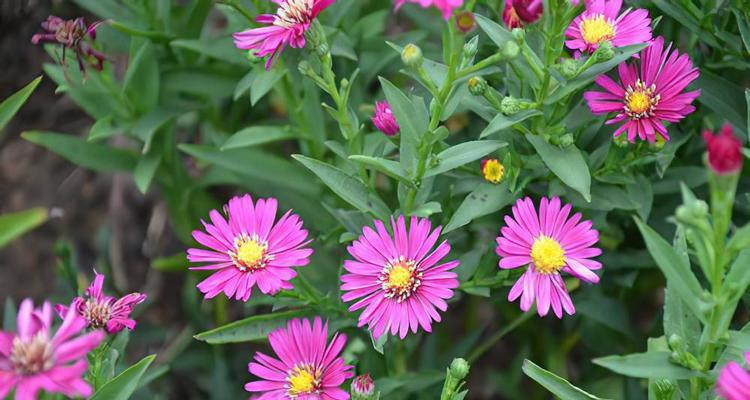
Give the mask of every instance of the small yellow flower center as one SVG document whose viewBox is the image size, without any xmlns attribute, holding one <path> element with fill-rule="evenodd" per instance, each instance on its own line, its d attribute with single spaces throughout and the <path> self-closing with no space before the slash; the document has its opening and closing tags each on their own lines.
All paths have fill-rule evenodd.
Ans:
<svg viewBox="0 0 750 400">
<path fill-rule="evenodd" d="M 653 116 L 655 107 L 658 105 L 660 99 L 660 95 L 656 94 L 656 88 L 654 84 L 648 87 L 639 79 L 634 86 L 628 86 L 625 93 L 624 106 L 625 112 L 631 119 L 636 120 L 646 117 Z"/>
<path fill-rule="evenodd" d="M 482 172 L 485 180 L 489 182 L 497 184 L 501 181 L 504 176 L 505 172 L 505 168 L 499 161 L 495 159 L 491 159 L 486 162 L 483 167 Z"/>
<path fill-rule="evenodd" d="M 584 17 L 580 23 L 579 28 L 583 38 L 586 43 L 592 45 L 613 39 L 615 35 L 615 29 L 614 22 L 606 19 L 604 15 L 600 14 L 598 14 L 588 17 Z"/>
<path fill-rule="evenodd" d="M 411 278 L 411 272 L 407 268 L 400 264 L 399 264 L 392 268 L 388 276 L 388 286 L 395 288 L 402 288 L 406 286 Z"/>
<path fill-rule="evenodd" d="M 633 93 L 630 97 L 627 102 L 628 107 L 632 112 L 637 113 L 642 113 L 648 110 L 651 102 L 649 97 L 646 93 L 642 91 L 638 91 Z"/>
<path fill-rule="evenodd" d="M 263 268 L 270 258 L 267 254 L 268 245 L 260 240 L 256 235 L 249 237 L 245 235 L 240 235 L 235 240 L 235 249 L 230 255 L 236 267 L 242 271 L 255 271 Z"/>
<path fill-rule="evenodd" d="M 532 259 L 537 271 L 543 274 L 553 274 L 558 272 L 565 264 L 564 256 L 566 252 L 556 240 L 541 234 L 535 241 L 532 247 L 531 256 Z"/>
<path fill-rule="evenodd" d="M 310 367 L 296 367 L 290 371 L 287 381 L 289 386 L 288 393 L 291 398 L 295 398 L 297 395 L 313 393 L 319 389 L 320 382 Z"/>
<path fill-rule="evenodd" d="M 417 264 L 412 260 L 406 260 L 403 256 L 396 260 L 388 263 L 383 269 L 378 280 L 380 282 L 386 298 L 394 298 L 397 302 L 401 302 L 408 298 L 421 284 L 422 273 L 417 271 Z"/>
</svg>

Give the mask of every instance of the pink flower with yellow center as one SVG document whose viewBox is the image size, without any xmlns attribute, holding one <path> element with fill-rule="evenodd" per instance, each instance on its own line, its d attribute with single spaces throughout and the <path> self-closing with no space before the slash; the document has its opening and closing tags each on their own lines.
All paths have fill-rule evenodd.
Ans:
<svg viewBox="0 0 750 400">
<path fill-rule="evenodd" d="M 575 308 L 568 293 L 561 274 L 563 272 L 590 283 L 598 283 L 599 277 L 591 271 L 601 269 L 601 263 L 590 259 L 601 254 L 601 250 L 592 246 L 598 242 L 598 232 L 592 229 L 591 221 L 581 221 L 581 214 L 577 213 L 569 218 L 571 205 L 562 206 L 559 198 L 554 197 L 550 200 L 542 198 L 538 213 L 532 200 L 527 197 L 516 202 L 512 209 L 513 217 L 505 216 L 506 225 L 497 239 L 496 253 L 500 256 L 499 268 L 508 269 L 528 266 L 525 272 L 513 286 L 508 297 L 509 301 L 514 301 L 520 297 L 520 308 L 527 312 L 535 302 L 539 316 L 545 316 L 551 307 L 557 317 L 562 319 L 563 311 L 570 315 L 575 314 Z"/>
<path fill-rule="evenodd" d="M 640 60 L 620 64 L 618 68 L 620 85 L 604 74 L 597 77 L 596 83 L 607 92 L 589 91 L 584 93 L 584 97 L 593 113 L 597 115 L 616 113 L 615 117 L 605 123 L 612 124 L 625 121 L 614 133 L 615 138 L 626 132 L 629 142 L 634 142 L 636 137 L 654 143 L 658 133 L 666 142 L 670 139 L 663 122 L 676 123 L 695 110 L 692 103 L 700 94 L 700 90 L 684 92 L 687 86 L 699 76 L 699 72 L 686 54 L 681 54 L 676 50 L 672 50 L 671 43 L 665 48 L 663 37 L 657 37 L 650 45 L 640 53 Z"/>
<path fill-rule="evenodd" d="M 363 234 L 347 248 L 354 260 L 345 260 L 344 267 L 349 273 L 342 276 L 342 301 L 360 300 L 349 307 L 349 311 L 364 310 L 359 317 L 359 327 L 368 324 L 376 339 L 388 330 L 393 335 L 397 334 L 403 339 L 410 330 L 415 334 L 420 326 L 430 333 L 432 321 L 440 322 L 441 318 L 437 310 L 447 311 L 447 300 L 453 296 L 453 290 L 459 286 L 456 273 L 450 271 L 459 265 L 459 260 L 438 264 L 450 252 L 450 245 L 444 241 L 431 251 L 440 236 L 441 226 L 432 231 L 430 220 L 412 217 L 407 231 L 404 215 L 400 216 L 397 221 L 391 220 L 392 234 L 388 232 L 382 221 L 375 221 L 375 231 L 369 227 L 363 227 Z"/>
<path fill-rule="evenodd" d="M 83 379 L 88 367 L 87 354 L 98 346 L 104 337 L 104 332 L 98 330 L 85 333 L 86 321 L 73 309 L 69 309 L 56 332 L 52 333 L 52 307 L 46 301 L 41 308 L 35 309 L 33 303 L 29 298 L 21 303 L 17 316 L 16 332 L 0 331 L 0 398 L 5 398 L 9 392 L 15 389 L 15 400 L 35 400 L 39 392 L 59 393 L 69 397 L 89 397 L 92 393 L 92 387 Z"/>
<path fill-rule="evenodd" d="M 346 343 L 345 335 L 334 334 L 330 342 L 327 341 L 328 325 L 323 323 L 320 317 L 316 317 L 312 324 L 307 320 L 296 319 L 289 321 L 286 327 L 275 330 L 268 337 L 271 346 L 279 359 L 274 358 L 260 352 L 255 353 L 254 361 L 248 364 L 249 372 L 262 379 L 247 383 L 244 388 L 249 392 L 259 392 L 263 394 L 258 399 L 275 400 L 340 400 L 349 399 L 349 394 L 340 387 L 345 381 L 353 376 L 352 367 L 346 364 L 340 354 Z"/>
<path fill-rule="evenodd" d="M 649 42 L 652 38 L 651 23 L 647 9 L 629 9 L 621 13 L 622 0 L 587 0 L 585 11 L 574 19 L 565 32 L 567 38 L 566 45 L 569 49 L 574 50 L 577 56 L 581 53 L 591 53 L 597 49 L 600 43 L 608 40 L 615 47 L 619 47 Z"/>
<path fill-rule="evenodd" d="M 717 380 L 716 387 L 716 391 L 724 400 L 745 400 L 750 399 L 750 373 L 737 362 L 731 361 L 724 366 L 721 371 Z M 746 365 L 750 365 L 750 352 L 745 353 L 745 361 Z"/>
<path fill-rule="evenodd" d="M 303 48 L 306 43 L 305 34 L 309 28 L 311 23 L 321 11 L 333 4 L 337 0 L 272 0 L 280 6 L 275 14 L 264 14 L 257 17 L 256 22 L 267 25 L 259 28 L 255 28 L 233 34 L 235 46 L 240 49 L 249 50 L 254 50 L 254 56 L 263 57 L 269 56 L 266 63 L 267 70 L 276 62 L 287 45 L 296 48 Z"/>
<path fill-rule="evenodd" d="M 311 241 L 307 240 L 308 232 L 302 228 L 302 222 L 298 216 L 289 210 L 276 222 L 277 202 L 275 198 L 259 199 L 255 204 L 250 196 L 233 197 L 224 208 L 227 215 L 227 220 L 215 209 L 209 213 L 211 224 L 203 222 L 205 232 L 197 230 L 193 232 L 193 238 L 209 250 L 193 248 L 188 250 L 188 260 L 192 262 L 204 263 L 208 265 L 190 268 L 194 270 L 212 270 L 216 272 L 197 285 L 198 289 L 205 294 L 205 298 L 212 298 L 223 292 L 229 298 L 246 301 L 250 298 L 253 286 L 257 285 L 262 293 L 273 295 L 283 289 L 293 289 L 289 280 L 296 276 L 295 267 L 307 265 L 313 250 L 304 247 Z"/>
<path fill-rule="evenodd" d="M 464 0 L 395 0 L 395 9 L 397 10 L 407 3 L 407 2 L 412 3 L 419 4 L 421 7 L 426 8 L 433 6 L 442 12 L 443 17 L 446 21 L 450 19 L 453 13 L 454 9 L 461 7 L 463 4 Z"/>
</svg>

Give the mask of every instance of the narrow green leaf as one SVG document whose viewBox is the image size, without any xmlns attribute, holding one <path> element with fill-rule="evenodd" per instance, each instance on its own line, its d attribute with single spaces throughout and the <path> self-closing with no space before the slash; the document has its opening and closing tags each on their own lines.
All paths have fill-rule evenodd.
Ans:
<svg viewBox="0 0 750 400">
<path fill-rule="evenodd" d="M 250 147 L 283 140 L 294 138 L 298 136 L 292 129 L 286 126 L 259 126 L 255 125 L 238 131 L 228 138 L 226 142 L 222 145 L 221 150 L 231 149 L 245 147 Z"/>
<path fill-rule="evenodd" d="M 426 118 L 421 118 L 424 114 L 420 109 L 425 106 L 417 104 L 394 85 L 386 79 L 381 77 L 380 82 L 388 102 L 401 129 L 400 150 L 401 163 L 406 171 L 411 172 L 415 170 L 417 154 L 417 148 L 423 135 L 428 129 L 428 122 Z"/>
<path fill-rule="evenodd" d="M 698 349 L 697 347 L 701 332 L 700 321 L 687 309 L 683 301 L 673 288 L 668 284 L 665 292 L 664 311 L 663 324 L 665 337 L 669 337 L 674 334 L 678 335 L 683 338 L 687 351 L 696 354 Z"/>
<path fill-rule="evenodd" d="M 108 138 L 118 133 L 114 127 L 112 122 L 113 120 L 112 116 L 108 116 L 100 119 L 97 119 L 90 129 L 87 141 L 92 142 L 100 141 L 104 139 Z"/>
<path fill-rule="evenodd" d="M 591 201 L 591 196 L 590 192 L 591 180 L 589 169 L 580 151 L 574 145 L 563 149 L 548 143 L 542 136 L 526 134 L 526 138 L 534 147 L 544 163 L 561 181 L 581 194 L 586 201 Z"/>
<path fill-rule="evenodd" d="M 483 15 L 475 14 L 475 19 L 479 26 L 499 48 L 507 42 L 514 39 L 510 31 Z"/>
<path fill-rule="evenodd" d="M 151 355 L 144 358 L 137 363 L 131 366 L 100 388 L 91 398 L 91 400 L 128 400 L 138 387 L 139 382 L 147 369 L 154 360 L 157 355 Z"/>
<path fill-rule="evenodd" d="M 744 132 L 748 130 L 748 125 L 747 106 L 741 86 L 722 77 L 702 69 L 701 74 L 694 84 L 701 89 L 701 96 L 698 97 L 698 101 L 718 114 L 722 116 L 733 125 Z"/>
<path fill-rule="evenodd" d="M 27 100 L 42 80 L 41 76 L 32 81 L 24 87 L 7 98 L 0 103 L 0 133 L 2 133 L 3 129 L 11 119 L 14 116 Z"/>
<path fill-rule="evenodd" d="M 77 165 L 100 172 L 123 171 L 132 171 L 135 167 L 137 158 L 133 153 L 101 144 L 87 142 L 77 137 L 64 134 L 35 131 L 22 132 L 22 137 L 28 141 L 44 147 Z"/>
<path fill-rule="evenodd" d="M 250 87 L 250 91 L 251 105 L 254 106 L 276 85 L 276 83 L 285 76 L 288 70 L 278 65 L 269 71 L 265 71 L 259 72 L 253 80 Z"/>
<path fill-rule="evenodd" d="M 233 99 L 236 101 L 241 97 L 248 91 L 249 91 L 254 80 L 257 75 L 256 70 L 250 70 L 237 84 L 234 91 Z"/>
<path fill-rule="evenodd" d="M 221 61 L 243 66 L 248 66 L 248 60 L 244 57 L 243 52 L 239 50 L 235 47 L 231 37 L 227 36 L 222 38 L 208 40 L 194 39 L 180 39 L 171 41 L 170 46 L 179 49 L 186 49 Z"/>
<path fill-rule="evenodd" d="M 541 115 L 541 111 L 534 109 L 529 110 L 525 110 L 510 116 L 499 113 L 493 118 L 485 129 L 480 133 L 480 138 L 484 138 L 493 134 L 501 131 L 534 116 Z"/>
<path fill-rule="evenodd" d="M 153 109 L 158 102 L 160 83 L 159 67 L 156 54 L 153 46 L 150 41 L 143 40 L 141 46 L 136 49 L 131 49 L 129 65 L 124 80 L 122 91 L 135 106 L 140 113 L 145 113 Z"/>
<path fill-rule="evenodd" d="M 400 163 L 390 160 L 378 157 L 373 157 L 358 155 L 352 155 L 347 158 L 351 160 L 373 168 L 395 179 L 408 181 L 407 172 L 405 171 Z"/>
<path fill-rule="evenodd" d="M 47 210 L 43 208 L 34 208 L 18 212 L 5 214 L 0 215 L 0 248 L 8 244 L 8 243 L 35 228 L 39 226 L 47 220 Z"/>
<path fill-rule="evenodd" d="M 601 398 L 592 395 L 573 385 L 563 378 L 558 376 L 553 373 L 538 366 L 531 361 L 527 359 L 523 362 L 522 370 L 526 375 L 541 385 L 557 397 L 563 400 L 597 400 Z"/>
<path fill-rule="evenodd" d="M 223 326 L 195 335 L 196 339 L 212 344 L 237 343 L 242 342 L 266 340 L 269 334 L 276 329 L 282 327 L 291 319 L 311 316 L 314 313 L 310 310 L 292 310 L 288 311 L 254 316 L 233 322 Z"/>
<path fill-rule="evenodd" d="M 16 331 L 16 325 L 17 311 L 15 302 L 12 297 L 6 297 L 3 309 L 3 330 L 7 332 L 12 331 Z"/>
<path fill-rule="evenodd" d="M 162 159 L 161 154 L 155 152 L 151 152 L 141 157 L 138 161 L 133 174 L 136 185 L 141 193 L 145 194 L 146 193 Z"/>
<path fill-rule="evenodd" d="M 739 10 L 733 10 L 735 15 L 743 43 L 747 52 L 750 53 L 750 27 L 748 26 L 748 22 L 747 18 L 742 15 Z"/>
<path fill-rule="evenodd" d="M 687 379 L 703 375 L 700 372 L 687 369 L 670 361 L 671 352 L 659 351 L 658 352 L 636 353 L 623 356 L 616 355 L 594 359 L 594 363 L 622 375 L 639 378 Z"/>
<path fill-rule="evenodd" d="M 740 299 L 747 291 L 750 284 L 750 249 L 743 249 L 730 267 L 725 280 L 727 283 L 726 289 L 724 290 L 727 296 L 721 310 L 718 326 L 722 329 L 728 329 L 735 312 Z"/>
<path fill-rule="evenodd" d="M 515 197 L 508 189 L 507 181 L 497 185 L 486 183 L 481 183 L 467 196 L 451 218 L 449 222 L 445 227 L 443 232 L 446 233 L 466 225 L 476 218 L 495 212 L 505 207 L 513 201 Z"/>
<path fill-rule="evenodd" d="M 491 140 L 479 140 L 466 142 L 453 146 L 441 152 L 437 156 L 437 160 L 438 164 L 433 166 L 425 173 L 425 177 L 435 176 L 459 167 L 463 165 L 479 159 L 503 147 L 507 146 L 506 142 Z"/>
</svg>

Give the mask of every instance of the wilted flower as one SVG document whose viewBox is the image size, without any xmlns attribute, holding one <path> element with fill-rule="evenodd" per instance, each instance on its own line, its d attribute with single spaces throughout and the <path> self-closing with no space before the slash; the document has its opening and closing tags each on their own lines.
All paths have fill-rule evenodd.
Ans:
<svg viewBox="0 0 750 400">
<path fill-rule="evenodd" d="M 289 282 L 296 274 L 294 267 L 307 265 L 313 250 L 305 247 L 309 242 L 307 238 L 308 232 L 302 228 L 302 222 L 298 216 L 289 210 L 276 223 L 277 200 L 273 198 L 257 200 L 255 204 L 249 194 L 232 198 L 224 208 L 228 221 L 216 210 L 210 211 L 211 224 L 203 222 L 205 232 L 197 230 L 193 232 L 193 239 L 211 250 L 192 248 L 188 250 L 188 260 L 192 262 L 207 263 L 208 265 L 190 268 L 194 270 L 218 270 L 214 274 L 196 285 L 206 298 L 212 298 L 223 292 L 229 298 L 246 301 L 250 298 L 253 286 L 257 285 L 262 293 L 274 295 L 282 289 L 293 289 Z"/>
<path fill-rule="evenodd" d="M 134 329 L 137 322 L 129 317 L 135 306 L 143 302 L 147 296 L 139 293 L 131 293 L 118 299 L 114 297 L 104 295 L 102 289 L 105 276 L 95 272 L 95 278 L 86 290 L 85 297 L 75 297 L 70 307 L 86 320 L 88 327 L 96 329 L 102 328 L 106 328 L 107 332 L 114 333 L 120 332 L 123 328 Z M 62 318 L 67 314 L 68 307 L 59 303 L 55 309 Z"/>
<path fill-rule="evenodd" d="M 276 14 L 265 14 L 257 16 L 256 21 L 267 26 L 247 30 L 233 34 L 235 46 L 240 49 L 253 50 L 256 57 L 267 57 L 266 70 L 273 66 L 287 45 L 296 48 L 303 48 L 306 43 L 305 34 L 308 30 L 312 22 L 321 12 L 337 0 L 274 0 L 279 5 Z"/>
<path fill-rule="evenodd" d="M 327 342 L 328 326 L 321 321 L 320 317 L 316 317 L 312 325 L 309 320 L 294 319 L 288 322 L 286 328 L 280 328 L 270 333 L 268 337 L 271 346 L 279 359 L 274 358 L 257 351 L 253 362 L 248 364 L 249 372 L 263 379 L 247 383 L 244 388 L 249 392 L 264 392 L 262 399 L 297 399 L 301 400 L 326 399 L 349 399 L 349 394 L 340 387 L 345 380 L 353 376 L 352 367 L 345 364 L 344 358 L 339 356 L 346 343 L 346 336 L 335 333 L 330 343 Z"/>
<path fill-rule="evenodd" d="M 372 396 L 374 393 L 375 388 L 374 383 L 372 379 L 369 374 L 364 374 L 358 376 L 353 380 L 351 386 L 353 396 L 365 397 Z"/>
<path fill-rule="evenodd" d="M 739 363 L 732 361 L 726 364 L 722 369 L 717 380 L 716 387 L 716 392 L 726 400 L 747 400 L 750 396 L 750 372 L 746 371 Z M 745 354 L 745 361 L 746 365 L 750 365 L 750 351 Z"/>
<path fill-rule="evenodd" d="M 598 232 L 592 229 L 591 221 L 580 222 L 581 214 L 577 213 L 570 218 L 571 205 L 561 206 L 559 198 L 553 197 L 551 201 L 542 197 L 538 213 L 531 199 L 527 198 L 518 200 L 512 208 L 513 217 L 505 216 L 505 224 L 498 239 L 496 251 L 500 258 L 499 267 L 505 269 L 528 266 L 526 271 L 513 286 L 507 298 L 511 301 L 521 298 L 520 308 L 524 311 L 528 311 L 536 300 L 537 311 L 540 316 L 545 316 L 551 307 L 558 318 L 562 318 L 564 311 L 571 315 L 576 312 L 560 273 L 564 272 L 587 282 L 598 283 L 599 277 L 591 271 L 602 268 L 599 262 L 589 259 L 601 255 L 601 250 L 591 246 L 598 242 Z"/>
<path fill-rule="evenodd" d="M 576 51 L 576 55 L 584 52 L 593 53 L 602 42 L 610 42 L 615 47 L 619 47 L 636 44 L 645 43 L 652 39 L 651 22 L 647 9 L 629 9 L 620 14 L 622 6 L 622 0 L 587 0 L 585 11 L 574 19 L 564 33 L 568 39 L 565 46 Z"/>
<path fill-rule="evenodd" d="M 494 159 L 486 159 L 481 161 L 481 168 L 482 174 L 485 180 L 492 183 L 496 184 L 500 183 L 503 178 L 505 174 L 505 168 L 498 160 L 493 158 Z"/>
<path fill-rule="evenodd" d="M 445 20 L 449 20 L 452 15 L 454 9 L 462 6 L 464 1 L 465 0 L 395 0 L 395 9 L 397 10 L 401 7 L 407 2 L 412 3 L 416 3 L 425 8 L 433 6 L 441 11 Z"/>
<path fill-rule="evenodd" d="M 708 162 L 712 171 L 718 175 L 732 174 L 741 170 L 743 164 L 742 143 L 733 133 L 732 127 L 729 123 L 725 123 L 721 130 L 720 134 L 716 135 L 710 130 L 704 130 L 703 135 L 707 146 L 708 154 Z"/>
<path fill-rule="evenodd" d="M 375 112 L 371 119 L 374 125 L 383 133 L 388 136 L 393 136 L 399 133 L 400 128 L 388 103 L 384 101 L 382 102 L 376 102 L 375 108 Z"/>
<path fill-rule="evenodd" d="M 465 34 L 473 31 L 476 27 L 476 21 L 474 15 L 471 11 L 466 10 L 466 11 L 459 12 L 456 16 L 456 25 L 459 31 Z"/>
<path fill-rule="evenodd" d="M 66 50 L 74 51 L 80 71 L 85 75 L 87 65 L 98 71 L 102 70 L 105 57 L 102 53 L 94 49 L 86 40 L 88 37 L 91 41 L 95 40 L 97 27 L 102 23 L 98 22 L 88 25 L 82 17 L 71 20 L 64 20 L 55 16 L 49 16 L 46 21 L 42 22 L 41 27 L 46 32 L 33 35 L 31 40 L 33 44 L 46 43 L 52 43 L 61 45 L 63 49 L 62 57 L 60 61 L 64 66 Z"/>
<path fill-rule="evenodd" d="M 359 326 L 369 325 L 374 337 L 378 338 L 390 329 L 390 333 L 404 338 L 410 329 L 415 334 L 420 326 L 430 333 L 432 321 L 441 321 L 436 308 L 444 312 L 447 308 L 446 299 L 453 297 L 453 290 L 459 286 L 456 273 L 449 272 L 460 264 L 458 260 L 437 264 L 450 252 L 450 245 L 444 240 L 433 252 L 429 253 L 439 238 L 441 227 L 432 231 L 430 220 L 412 217 L 407 231 L 404 215 L 400 216 L 397 221 L 391 220 L 392 234 L 388 232 L 382 221 L 375 221 L 376 231 L 367 226 L 363 228 L 363 234 L 347 249 L 355 260 L 345 260 L 344 267 L 349 273 L 342 276 L 342 301 L 360 300 L 349 307 L 349 311 L 364 310 L 359 317 Z"/>
<path fill-rule="evenodd" d="M 543 12 L 543 0 L 506 0 L 502 17 L 504 22 L 508 29 L 519 28 L 536 21 L 540 18 Z"/>
<path fill-rule="evenodd" d="M 686 87 L 699 76 L 699 70 L 695 68 L 687 55 L 681 54 L 671 48 L 671 43 L 665 50 L 663 37 L 657 37 L 651 45 L 640 53 L 640 70 L 636 65 L 636 61 L 620 64 L 618 70 L 622 86 L 604 74 L 597 77 L 595 82 L 607 92 L 589 91 L 583 94 L 593 114 L 599 115 L 617 112 L 616 116 L 606 122 L 610 124 L 625 121 L 623 125 L 615 131 L 614 136 L 618 137 L 627 130 L 627 137 L 630 142 L 635 142 L 636 137 L 654 143 L 657 133 L 666 140 L 670 140 L 663 122 L 677 123 L 696 109 L 691 104 L 700 94 L 700 89 L 682 93 Z"/>
<path fill-rule="evenodd" d="M 52 331 L 52 307 L 46 301 L 41 308 L 35 309 L 33 303 L 29 298 L 21 303 L 17 317 L 16 332 L 0 331 L 0 398 L 4 398 L 15 388 L 15 399 L 31 400 L 37 398 L 38 392 L 59 393 L 69 397 L 89 397 L 92 393 L 92 387 L 83 379 L 88 367 L 86 354 L 97 347 L 104 337 L 104 333 L 99 330 L 83 333 L 87 322 L 72 308 L 63 316 L 63 321 L 53 336 Z"/>
</svg>

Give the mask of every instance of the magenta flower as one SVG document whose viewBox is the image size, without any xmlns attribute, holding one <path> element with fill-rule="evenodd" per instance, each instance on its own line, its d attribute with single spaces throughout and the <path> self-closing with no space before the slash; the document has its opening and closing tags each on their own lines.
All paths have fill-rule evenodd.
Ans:
<svg viewBox="0 0 750 400">
<path fill-rule="evenodd" d="M 257 351 L 253 362 L 248 364 L 248 371 L 262 379 L 245 384 L 245 390 L 249 392 L 264 392 L 260 399 L 267 400 L 295 399 L 300 400 L 340 400 L 349 399 L 349 394 L 340 387 L 345 380 L 353 376 L 352 367 L 345 364 L 344 358 L 339 356 L 346 343 L 345 335 L 334 334 L 331 343 L 327 342 L 328 326 L 321 321 L 320 317 L 316 317 L 311 325 L 309 320 L 296 319 L 289 321 L 286 328 L 280 328 L 270 333 L 268 338 L 271 346 L 279 359 L 273 358 Z"/>
<path fill-rule="evenodd" d="M 75 54 L 80 71 L 85 75 L 87 65 L 98 71 L 102 70 L 105 57 L 102 53 L 94 49 L 86 39 L 93 41 L 96 36 L 96 29 L 102 22 L 87 25 L 83 17 L 72 20 L 64 20 L 55 16 L 49 16 L 46 21 L 42 22 L 41 27 L 46 32 L 33 35 L 31 40 L 33 44 L 46 43 L 54 43 L 63 46 L 63 51 L 60 63 L 64 65 L 66 49 L 72 50 Z"/>
<path fill-rule="evenodd" d="M 359 317 L 359 327 L 368 324 L 376 339 L 389 330 L 393 336 L 398 333 L 402 340 L 410 329 L 415 334 L 419 326 L 430 333 L 432 320 L 440 322 L 441 318 L 436 308 L 444 312 L 447 308 L 446 299 L 453 297 L 453 290 L 459 286 L 456 273 L 449 272 L 460 264 L 458 260 L 437 264 L 450 252 L 450 246 L 445 240 L 433 251 L 429 253 L 437 241 L 442 228 L 438 227 L 432 232 L 430 220 L 412 217 L 407 231 L 404 217 L 400 216 L 397 222 L 391 219 L 392 236 L 386 229 L 382 221 L 375 221 L 375 231 L 369 227 L 363 227 L 363 234 L 347 249 L 355 260 L 345 260 L 344 267 L 349 273 L 342 276 L 342 300 L 346 302 L 356 299 L 361 299 L 349 307 L 349 311 L 364 310 Z"/>
<path fill-rule="evenodd" d="M 586 7 L 585 11 L 574 19 L 565 32 L 567 38 L 566 45 L 569 49 L 575 50 L 577 55 L 584 52 L 591 53 L 597 49 L 600 43 L 608 41 L 615 47 L 619 47 L 636 44 L 646 43 L 652 39 L 651 22 L 647 10 L 643 9 L 627 10 L 620 14 L 622 6 L 622 0 L 587 0 L 585 3 Z"/>
<path fill-rule="evenodd" d="M 521 28 L 526 25 L 534 22 L 541 18 L 543 11 L 543 0 L 506 0 L 505 7 L 502 17 L 503 21 L 508 28 L 508 29 Z"/>
<path fill-rule="evenodd" d="M 133 331 L 137 322 L 129 317 L 135 306 L 143 302 L 147 296 L 139 293 L 131 293 L 120 298 L 104 295 L 102 289 L 105 276 L 95 272 L 95 278 L 85 292 L 86 297 L 75 297 L 70 307 L 85 319 L 88 327 L 94 329 L 105 328 L 108 333 L 115 334 L 126 328 Z M 68 307 L 58 303 L 56 310 L 62 318 L 68 313 Z"/>
<path fill-rule="evenodd" d="M 746 371 L 739 363 L 732 361 L 724 366 L 720 372 L 719 376 L 716 383 L 716 392 L 722 397 L 727 400 L 746 400 L 750 398 L 750 372 Z M 745 354 L 745 360 L 746 364 L 750 365 L 750 351 Z"/>
<path fill-rule="evenodd" d="M 710 130 L 704 130 L 703 135 L 707 147 L 708 155 L 708 163 L 711 170 L 718 175 L 724 175 L 737 173 L 742 169 L 743 163 L 742 144 L 741 140 L 734 135 L 731 124 L 725 123 L 720 133 L 716 135 Z"/>
<path fill-rule="evenodd" d="M 270 69 L 275 63 L 287 45 L 296 48 L 303 48 L 306 43 L 305 34 L 313 21 L 321 11 L 333 4 L 337 0 L 272 0 L 280 6 L 275 14 L 264 14 L 257 17 L 255 22 L 268 25 L 247 30 L 233 34 L 235 46 L 245 50 L 254 50 L 255 57 L 264 57 L 269 56 L 266 62 L 266 69 Z"/>
<path fill-rule="evenodd" d="M 399 133 L 400 127 L 395 118 L 388 102 L 384 101 L 382 102 L 376 102 L 375 108 L 375 112 L 371 119 L 374 125 L 383 133 L 388 136 L 393 136 Z"/>
<path fill-rule="evenodd" d="M 551 307 L 558 318 L 562 318 L 563 310 L 570 315 L 575 314 L 575 308 L 570 298 L 560 272 L 564 272 L 587 282 L 598 283 L 599 277 L 591 271 L 602 268 L 599 262 L 589 259 L 601 255 L 601 250 L 591 246 L 598 242 L 598 232 L 592 229 L 591 221 L 580 222 L 581 214 L 577 213 L 568 219 L 572 207 L 568 204 L 562 207 L 559 198 L 553 197 L 551 201 L 546 198 L 542 198 L 538 215 L 531 198 L 527 198 L 518 200 L 512 208 L 513 217 L 505 216 L 506 225 L 497 239 L 496 251 L 500 258 L 499 267 L 505 269 L 517 268 L 528 265 L 527 270 L 512 287 L 508 297 L 509 301 L 514 301 L 521 297 L 520 308 L 524 311 L 528 311 L 536 299 L 537 311 L 540 316 L 545 316 Z"/>
<path fill-rule="evenodd" d="M 298 216 L 289 210 L 276 223 L 277 199 L 260 199 L 254 204 L 249 194 L 232 198 L 224 208 L 228 221 L 215 209 L 210 212 L 211 225 L 202 221 L 206 232 L 197 230 L 193 232 L 193 239 L 210 250 L 192 248 L 188 250 L 188 260 L 192 262 L 207 263 L 207 265 L 190 268 L 194 270 L 218 270 L 196 286 L 208 298 L 212 298 L 223 292 L 229 298 L 246 301 L 250 298 L 252 289 L 256 284 L 262 293 L 274 295 L 282 289 L 293 289 L 289 281 L 297 275 L 293 267 L 306 266 L 314 250 L 304 247 L 310 242 L 307 238 L 308 232 L 302 228 L 302 222 Z"/>
<path fill-rule="evenodd" d="M 66 313 L 60 326 L 52 336 L 52 307 L 46 301 L 41 308 L 35 309 L 31 299 L 26 299 L 20 305 L 17 317 L 16 332 L 0 331 L 0 398 L 4 398 L 15 388 L 15 400 L 35 400 L 39 391 L 62 394 L 69 397 L 89 397 L 93 390 L 83 377 L 87 370 L 87 353 L 97 347 L 104 337 L 104 333 L 99 330 L 83 333 L 87 322 L 72 309 Z"/>
<path fill-rule="evenodd" d="M 462 6 L 464 1 L 465 0 L 395 0 L 395 8 L 397 11 L 401 7 L 408 2 L 413 3 L 419 4 L 421 7 L 426 8 L 431 6 L 435 7 L 443 13 L 443 17 L 446 21 L 450 19 L 453 13 L 453 10 Z"/>
<path fill-rule="evenodd" d="M 589 91 L 583 94 L 593 114 L 600 115 L 615 112 L 616 116 L 606 122 L 610 124 L 625 121 L 623 125 L 614 132 L 616 138 L 627 130 L 627 137 L 630 142 L 634 142 L 636 137 L 655 143 L 657 133 L 668 141 L 669 137 L 663 122 L 677 123 L 696 109 L 691 103 L 700 95 L 700 89 L 682 93 L 686 87 L 700 75 L 687 55 L 679 54 L 677 50 L 672 51 L 671 44 L 664 49 L 664 39 L 658 36 L 650 46 L 640 53 L 640 70 L 636 65 L 636 60 L 629 64 L 625 63 L 620 64 L 618 70 L 622 87 L 606 75 L 600 75 L 595 82 L 607 92 Z"/>
</svg>

